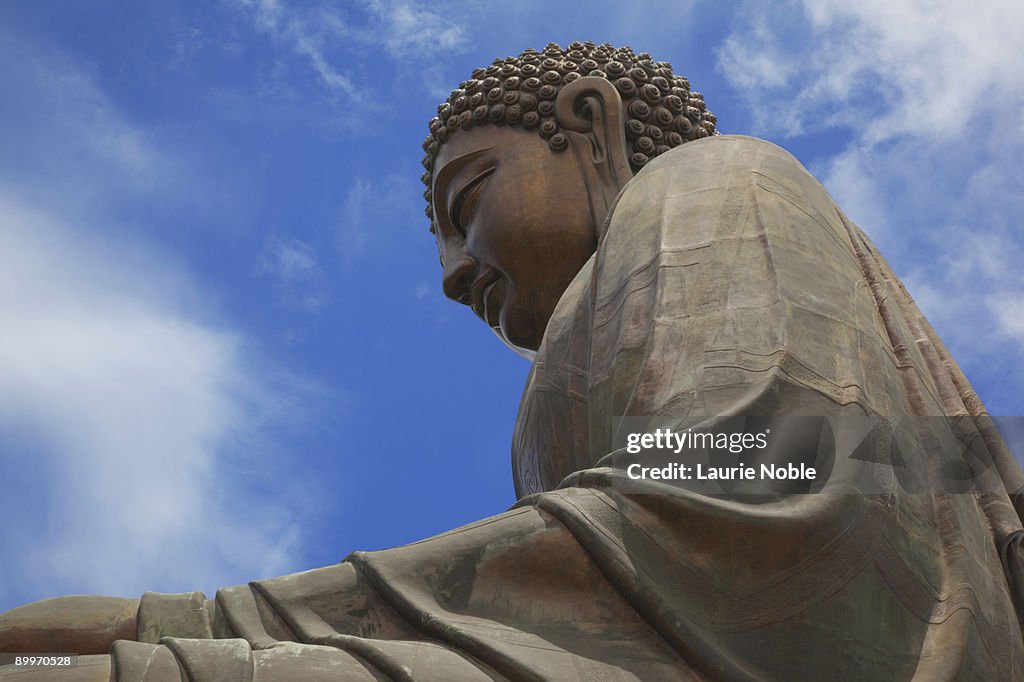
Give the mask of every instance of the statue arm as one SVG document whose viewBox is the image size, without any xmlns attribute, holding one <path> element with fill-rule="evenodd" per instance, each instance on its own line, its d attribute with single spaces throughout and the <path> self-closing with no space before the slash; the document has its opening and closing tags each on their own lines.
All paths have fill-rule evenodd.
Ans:
<svg viewBox="0 0 1024 682">
<path fill-rule="evenodd" d="M 0 653 L 45 653 L 106 654 L 115 640 L 135 640 L 139 600 L 116 597 L 92 596 L 65 596 L 35 602 L 10 610 L 0 616 Z"/>
<path fill-rule="evenodd" d="M 334 679 L 357 680 L 395 679 L 493 680 L 497 678 L 540 679 L 611 676 L 616 660 L 629 659 L 641 679 L 686 679 L 686 665 L 609 582 L 573 534 L 547 512 L 529 504 L 410 546 L 353 555 L 341 564 L 219 590 L 215 598 L 207 601 L 201 594 L 163 595 L 148 593 L 141 600 L 138 624 L 140 642 L 116 641 L 110 652 L 113 680 L 179 681 L 184 671 L 195 682 L 229 679 L 274 679 L 322 679 L 326 669 Z M 570 493 L 576 505 L 602 503 L 600 497 L 580 492 Z M 645 657 L 634 660 L 636 651 L 645 651 Z"/>
</svg>

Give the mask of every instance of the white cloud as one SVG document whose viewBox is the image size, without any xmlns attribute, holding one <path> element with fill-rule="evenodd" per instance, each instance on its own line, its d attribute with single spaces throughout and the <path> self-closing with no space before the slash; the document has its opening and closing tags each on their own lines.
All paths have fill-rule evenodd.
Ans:
<svg viewBox="0 0 1024 682">
<path fill-rule="evenodd" d="M 3 510 L 6 528 L 19 544 L 19 558 L 6 566 L 7 592 L 61 593 L 69 590 L 133 595 L 147 589 L 186 588 L 185 582 L 208 590 L 244 575 L 274 575 L 294 567 L 298 516 L 289 509 L 284 496 L 252 502 L 244 491 L 259 481 L 247 472 L 276 469 L 266 452 L 260 425 L 288 410 L 289 380 L 271 385 L 268 370 L 255 367 L 242 337 L 187 312 L 196 298 L 181 275 L 143 252 L 108 243 L 87 225 L 73 225 L 0 195 L 0 399 L 0 434 L 19 434 L 33 445 L 3 452 L 4 466 L 43 475 L 52 498 L 48 504 L 7 491 Z M 249 462 L 234 460 L 243 442 Z M 45 517 L 45 535 L 36 524 Z"/>
<path fill-rule="evenodd" d="M 776 88 L 786 85 L 795 73 L 797 66 L 768 25 L 769 14 L 753 11 L 748 17 L 748 24 L 742 33 L 738 32 L 729 35 L 719 48 L 719 67 L 735 85 L 746 90 L 760 88 Z"/>
<path fill-rule="evenodd" d="M 819 126 L 836 120 L 821 118 L 822 110 L 844 105 L 839 121 L 847 125 L 860 124 L 860 136 L 870 142 L 904 132 L 945 136 L 979 132 L 971 126 L 972 116 L 987 106 L 1004 104 L 1021 96 L 1024 86 L 1012 67 L 1024 60 L 1024 48 L 1009 28 L 1024 19 L 1024 7 L 1015 2 L 990 2 L 965 11 L 961 3 L 920 1 L 843 3 L 827 0 L 819 2 L 788 3 L 784 9 L 750 5 L 743 8 L 744 25 L 727 40 L 719 52 L 721 71 L 753 98 L 767 97 L 769 107 L 788 107 L 801 122 Z M 799 97 L 772 96 L 772 91 L 783 87 L 796 92 Z M 894 105 L 878 115 L 881 102 Z M 781 65 L 774 73 L 765 63 Z"/>
<path fill-rule="evenodd" d="M 319 274 L 319 270 L 314 249 L 301 240 L 293 237 L 284 238 L 274 237 L 269 240 L 260 261 L 261 272 L 273 275 L 284 281 L 290 281 L 308 279 Z"/>
<path fill-rule="evenodd" d="M 25 44 L 20 38 L 0 29 L 0 79 L 4 84 L 4 105 L 0 110 L 0 125 L 6 132 L 0 139 L 0 155 L 5 161 L 0 167 L 0 183 L 26 193 L 43 188 L 36 196 L 37 200 L 55 203 L 55 196 L 69 211 L 85 210 L 98 204 L 107 189 L 115 185 L 125 195 L 151 192 L 182 184 L 184 176 L 174 159 L 159 152 L 155 136 L 131 123 L 110 103 L 96 83 L 97 78 L 87 65 L 76 63 L 62 54 Z"/>
<path fill-rule="evenodd" d="M 311 313 L 316 312 L 322 308 L 325 298 L 323 273 L 318 262 L 316 251 L 310 245 L 295 237 L 272 236 L 267 240 L 257 265 L 260 274 L 274 278 L 278 295 L 286 305 Z M 293 336 L 293 342 L 298 338 Z"/>
<path fill-rule="evenodd" d="M 248 14 L 255 29 L 300 55 L 304 56 L 326 90 L 333 96 L 341 96 L 345 104 L 376 108 L 381 106 L 372 94 L 378 84 L 361 82 L 359 70 L 353 66 L 358 60 L 353 54 L 383 48 L 383 52 L 399 65 L 414 58 L 421 67 L 424 55 L 445 56 L 465 46 L 465 28 L 460 24 L 450 20 L 433 5 L 408 1 L 368 0 L 358 3 L 368 18 L 356 22 L 349 18 L 352 13 L 333 6 L 306 8 L 286 4 L 278 0 L 235 0 Z"/>
<path fill-rule="evenodd" d="M 117 203 L 136 196 L 159 203 L 178 197 L 191 175 L 153 133 L 127 119 L 105 95 L 90 70 L 60 54 L 0 34 L 0 71 L 10 97 L 0 109 L 0 124 L 19 133 L 0 137 L 0 408 L 0 478 L 7 487 L 0 497 L 4 544 L 21 548 L 7 553 L 0 571 L 0 593 L 8 600 L 76 592 L 139 595 L 143 590 L 204 590 L 297 568 L 301 521 L 308 512 L 293 501 L 310 499 L 310 491 L 294 494 L 303 481 L 277 461 L 273 431 L 298 423 L 317 389 L 277 368 L 217 314 L 215 298 L 173 255 L 145 241 L 146 230 L 112 220 Z"/>
<path fill-rule="evenodd" d="M 354 254 L 363 250 L 370 235 L 370 229 L 366 224 L 366 205 L 372 201 L 372 195 L 373 187 L 371 182 L 361 177 L 357 177 L 347 193 L 342 220 L 339 229 L 340 243 L 342 251 L 349 254 Z"/>
<path fill-rule="evenodd" d="M 370 249 L 382 249 L 391 244 L 393 239 L 420 224 L 426 230 L 427 221 L 422 216 L 421 204 L 416 198 L 420 194 L 409 179 L 410 174 L 392 174 L 375 181 L 359 176 L 349 187 L 337 229 L 340 250 L 348 258 Z"/>
<path fill-rule="evenodd" d="M 411 2 L 386 2 L 379 0 L 373 0 L 367 3 L 368 8 L 375 14 L 381 36 L 386 49 L 394 58 L 403 59 L 415 58 L 421 61 L 425 54 L 441 54 L 463 47 L 466 43 L 464 27 L 447 19 L 444 15 L 430 9 L 433 5 Z"/>
<path fill-rule="evenodd" d="M 278 0 L 235 0 L 236 4 L 246 11 L 256 31 L 268 36 L 273 41 L 284 45 L 297 54 L 305 57 L 310 68 L 315 72 L 328 94 L 333 97 L 341 96 L 346 104 L 368 104 L 368 91 L 355 85 L 349 75 L 334 65 L 328 54 L 331 41 L 344 41 L 350 31 L 334 10 L 325 7 L 316 12 L 291 9 Z"/>
<path fill-rule="evenodd" d="M 1016 291 L 995 294 L 989 297 L 986 303 L 991 313 L 998 323 L 996 333 L 1008 337 L 1016 342 L 1020 353 L 1024 353 L 1024 286 Z"/>
<path fill-rule="evenodd" d="M 1016 266 L 1024 257 L 1024 245 L 1006 233 L 991 229 L 980 229 L 959 225 L 934 235 L 934 241 L 941 244 L 962 243 L 962 248 L 937 251 L 935 260 L 918 262 L 906 278 L 908 287 L 922 309 L 934 324 L 943 328 L 948 342 L 977 354 L 1003 348 L 1014 357 L 1024 352 L 1024 274 Z"/>
<path fill-rule="evenodd" d="M 720 71 L 749 97 L 751 106 L 760 106 L 761 124 L 795 132 L 836 124 L 857 127 L 863 140 L 873 143 L 906 133 L 945 138 L 974 131 L 975 117 L 988 106 L 1014 105 L 1024 93 L 1024 81 L 1017 77 L 1015 66 L 1024 62 L 1024 47 L 1010 28 L 1024 22 L 1024 5 L 1014 2 L 988 2 L 974 5 L 968 10 L 959 2 L 865 0 L 857 3 L 824 0 L 771 5 L 744 4 L 739 27 L 718 50 Z"/>
</svg>

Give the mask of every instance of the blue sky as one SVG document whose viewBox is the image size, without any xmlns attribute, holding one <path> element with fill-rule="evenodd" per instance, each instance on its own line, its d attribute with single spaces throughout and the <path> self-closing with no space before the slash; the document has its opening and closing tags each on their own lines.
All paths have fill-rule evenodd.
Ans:
<svg viewBox="0 0 1024 682">
<path fill-rule="evenodd" d="M 1024 21 L 1024 5 L 1015 2 L 959 3 L 877 0 L 857 3 L 593 2 L 583 16 L 577 3 L 316 2 L 244 0 L 79 3 L 45 1 L 0 3 L 0 519 L 0 609 L 57 594 L 203 590 L 335 562 L 353 550 L 393 547 L 505 510 L 514 500 L 510 472 L 510 435 L 528 364 L 501 346 L 469 312 L 440 296 L 438 257 L 422 211 L 420 144 L 437 103 L 478 65 L 552 41 L 592 40 L 632 46 L 669 62 L 703 93 L 723 132 L 765 136 L 794 152 L 883 250 L 995 414 L 1021 415 L 1024 337 L 1024 170 L 1024 46 L 1014 32 Z"/>
</svg>

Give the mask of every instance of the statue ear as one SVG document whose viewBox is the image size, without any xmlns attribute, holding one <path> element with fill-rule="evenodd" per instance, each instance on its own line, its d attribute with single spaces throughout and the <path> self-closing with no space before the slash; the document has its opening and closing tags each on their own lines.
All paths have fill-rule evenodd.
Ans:
<svg viewBox="0 0 1024 682">
<path fill-rule="evenodd" d="M 577 79 L 561 89 L 555 101 L 555 119 L 562 129 L 582 134 L 589 139 L 593 154 L 593 161 L 603 184 L 614 186 L 616 194 L 633 176 L 628 157 L 624 124 L 626 119 L 624 106 L 617 90 L 611 82 L 601 77 L 588 76 Z"/>
</svg>

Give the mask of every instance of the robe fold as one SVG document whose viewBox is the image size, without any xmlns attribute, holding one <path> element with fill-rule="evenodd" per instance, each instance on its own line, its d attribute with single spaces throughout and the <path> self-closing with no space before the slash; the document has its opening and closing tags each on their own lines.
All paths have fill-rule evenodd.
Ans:
<svg viewBox="0 0 1024 682">
<path fill-rule="evenodd" d="M 513 439 L 513 467 L 518 504 L 502 514 L 405 547 L 353 555 L 338 565 L 220 590 L 212 601 L 199 594 L 143 596 L 139 613 L 139 642 L 116 642 L 111 652 L 115 680 L 129 681 L 284 680 L 1024 680 L 1021 495 L 1024 477 L 963 374 L 874 246 L 794 157 L 770 143 L 737 135 L 692 141 L 651 161 L 620 193 L 594 255 L 570 285 L 553 314 L 526 385 Z M 625 464 L 645 461 L 621 448 L 629 418 L 648 418 L 680 430 L 711 431 L 726 417 L 779 418 L 768 457 L 785 457 L 804 435 L 782 417 L 822 417 L 836 420 L 814 432 L 814 452 L 828 454 L 827 477 L 810 490 L 736 485 L 713 495 L 690 484 L 628 478 Z M 907 419 L 900 462 L 867 462 L 850 454 L 850 425 L 865 419 Z M 971 474 L 956 490 L 947 485 L 951 462 Z"/>
</svg>

